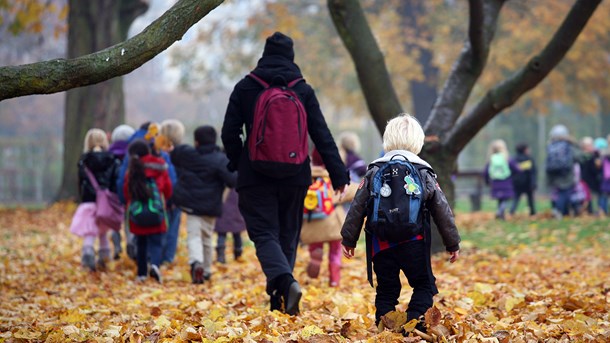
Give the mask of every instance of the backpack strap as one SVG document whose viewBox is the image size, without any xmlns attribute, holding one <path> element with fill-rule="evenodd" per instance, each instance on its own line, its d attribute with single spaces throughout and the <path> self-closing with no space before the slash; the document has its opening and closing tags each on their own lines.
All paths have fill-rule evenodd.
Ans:
<svg viewBox="0 0 610 343">
<path fill-rule="evenodd" d="M 266 89 L 270 87 L 270 84 L 265 81 L 261 78 L 255 74 L 251 72 L 247 76 L 251 78 L 261 85 L 262 87 Z M 297 78 L 289 82 L 287 85 L 288 88 L 292 88 L 301 81 L 304 81 L 304 78 L 300 77 Z"/>
<path fill-rule="evenodd" d="M 96 191 L 98 191 L 100 187 L 94 175 L 90 170 L 88 167 L 83 164 L 85 173 L 86 173 L 89 180 L 92 185 Z"/>
<path fill-rule="evenodd" d="M 269 88 L 269 84 L 266 82 L 264 80 L 253 73 L 252 72 L 247 75 L 247 76 L 251 78 L 261 85 L 262 87 L 266 89 Z"/>
</svg>

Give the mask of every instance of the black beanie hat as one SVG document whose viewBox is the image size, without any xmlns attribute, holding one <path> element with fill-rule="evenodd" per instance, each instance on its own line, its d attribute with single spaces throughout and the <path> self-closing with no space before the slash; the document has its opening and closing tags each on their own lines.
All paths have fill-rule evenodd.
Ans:
<svg viewBox="0 0 610 343">
<path fill-rule="evenodd" d="M 294 60 L 293 40 L 289 37 L 279 32 L 275 32 L 275 33 L 267 38 L 266 41 L 263 53 L 263 56 L 276 55 L 284 56 L 285 57 L 292 61 Z"/>
<path fill-rule="evenodd" d="M 196 129 L 194 133 L 194 135 L 195 141 L 201 145 L 210 144 L 215 144 L 216 142 L 217 134 L 215 129 L 211 126 L 205 125 L 206 126 L 201 126 Z"/>
</svg>

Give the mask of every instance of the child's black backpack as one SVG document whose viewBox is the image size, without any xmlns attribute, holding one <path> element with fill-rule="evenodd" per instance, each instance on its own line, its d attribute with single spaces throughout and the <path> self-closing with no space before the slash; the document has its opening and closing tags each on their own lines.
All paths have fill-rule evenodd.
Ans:
<svg viewBox="0 0 610 343">
<path fill-rule="evenodd" d="M 567 141 L 559 140 L 551 143 L 547 146 L 546 169 L 547 174 L 555 176 L 561 176 L 569 174 L 574 169 L 574 159 L 571 144 Z"/>
<path fill-rule="evenodd" d="M 369 168 L 374 165 L 379 167 L 378 171 L 371 177 L 371 193 L 368 204 L 367 230 L 382 240 L 392 242 L 399 242 L 409 240 L 424 233 L 424 213 L 425 185 L 418 168 L 411 163 L 405 156 L 395 155 L 390 161 L 372 164 Z M 420 169 L 429 167 L 420 166 Z"/>
<path fill-rule="evenodd" d="M 134 224 L 141 227 L 152 227 L 161 225 L 166 220 L 165 209 L 165 202 L 163 197 L 160 193 L 154 179 L 147 178 L 146 183 L 152 197 L 140 200 L 134 200 L 129 204 L 128 213 L 129 217 Z"/>
</svg>

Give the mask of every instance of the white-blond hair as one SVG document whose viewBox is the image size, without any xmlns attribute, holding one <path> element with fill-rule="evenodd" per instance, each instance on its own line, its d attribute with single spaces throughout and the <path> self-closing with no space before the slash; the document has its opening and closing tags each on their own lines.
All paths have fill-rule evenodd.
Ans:
<svg viewBox="0 0 610 343">
<path fill-rule="evenodd" d="M 343 149 L 354 152 L 359 152 L 360 148 L 360 140 L 357 134 L 353 132 L 349 131 L 344 131 L 346 132 L 342 132 L 339 136 L 339 144 Z"/>
<path fill-rule="evenodd" d="M 84 147 L 83 152 L 88 153 L 86 152 L 93 151 L 104 151 L 108 150 L 109 144 L 108 137 L 105 131 L 101 129 L 97 128 L 91 128 L 86 134 L 84 141 Z"/>
<path fill-rule="evenodd" d="M 404 150 L 409 151 L 415 154 L 419 154 L 423 146 L 425 135 L 422 127 L 415 117 L 407 113 L 402 113 L 388 122 L 383 135 L 383 148 L 386 153 L 393 150 Z"/>
<path fill-rule="evenodd" d="M 181 145 L 184 138 L 185 132 L 185 128 L 182 122 L 176 119 L 168 119 L 161 122 L 160 134 L 166 136 L 174 146 Z"/>
<path fill-rule="evenodd" d="M 501 139 L 497 139 L 497 140 L 492 141 L 489 146 L 488 153 L 488 160 L 492 155 L 496 153 L 500 153 L 504 156 L 507 161 L 509 157 L 509 154 L 507 146 L 505 141 Z"/>
</svg>

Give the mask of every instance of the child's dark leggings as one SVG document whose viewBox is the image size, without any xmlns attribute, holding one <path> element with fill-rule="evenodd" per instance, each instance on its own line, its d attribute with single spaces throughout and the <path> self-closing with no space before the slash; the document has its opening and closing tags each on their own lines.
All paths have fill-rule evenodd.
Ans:
<svg viewBox="0 0 610 343">
<path fill-rule="evenodd" d="M 146 276 L 148 273 L 148 261 L 152 265 L 160 267 L 161 263 L 162 245 L 163 233 L 158 234 L 144 235 L 137 235 L 137 274 L 139 276 Z"/>
<path fill-rule="evenodd" d="M 373 258 L 373 268 L 376 275 L 377 284 L 375 304 L 376 308 L 376 324 L 380 321 L 381 316 L 395 310 L 401 290 L 400 271 L 402 270 L 408 280 L 409 284 L 413 289 L 413 293 L 407 309 L 407 316 L 408 320 L 417 318 L 425 313 L 433 304 L 433 296 L 438 293 L 435 283 L 435 278 L 432 272 L 429 252 L 424 241 L 420 240 L 402 244 L 396 247 L 384 250 L 376 254 Z"/>
</svg>

